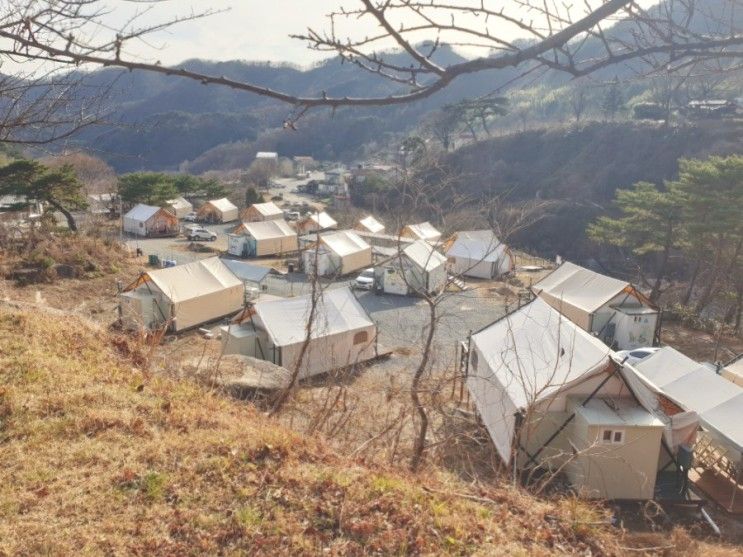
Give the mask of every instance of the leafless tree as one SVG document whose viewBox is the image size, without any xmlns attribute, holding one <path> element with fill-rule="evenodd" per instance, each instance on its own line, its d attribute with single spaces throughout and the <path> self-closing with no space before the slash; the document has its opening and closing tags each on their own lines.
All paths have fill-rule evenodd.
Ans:
<svg viewBox="0 0 743 557">
<path fill-rule="evenodd" d="M 578 77 L 612 65 L 640 60 L 649 71 L 660 68 L 670 72 L 699 60 L 740 58 L 743 54 L 743 37 L 729 20 L 693 0 L 684 0 L 647 9 L 634 0 L 614 0 L 577 7 L 533 0 L 514 0 L 506 5 L 478 0 L 460 2 L 408 0 L 350 0 L 339 10 L 329 14 L 327 29 L 310 29 L 294 38 L 305 41 L 310 49 L 337 55 L 341 60 L 400 85 L 393 94 L 355 98 L 326 95 L 300 96 L 252 83 L 183 68 L 166 67 L 158 62 L 141 62 L 126 53 L 130 44 L 179 22 L 208 14 L 191 13 L 161 22 L 137 23 L 147 18 L 135 17 L 119 28 L 111 29 L 106 16 L 112 4 L 97 0 L 8 0 L 0 15 L 0 54 L 17 62 L 46 62 L 54 65 L 76 67 L 84 64 L 155 72 L 254 93 L 291 104 L 297 110 L 286 122 L 290 128 L 297 118 L 313 107 L 374 106 L 406 103 L 431 96 L 463 76 L 490 70 L 519 69 L 524 75 L 547 69 Z M 483 51 L 480 56 L 446 65 L 437 61 L 436 54 L 443 43 Z M 340 31 L 359 19 L 371 21 L 378 30 L 372 34 L 356 35 L 358 27 L 351 25 L 349 34 Z M 383 52 L 391 46 L 408 55 L 407 63 Z M 612 24 L 622 19 L 625 33 L 613 33 Z M 706 32 L 697 32 L 699 18 L 704 18 Z"/>
</svg>

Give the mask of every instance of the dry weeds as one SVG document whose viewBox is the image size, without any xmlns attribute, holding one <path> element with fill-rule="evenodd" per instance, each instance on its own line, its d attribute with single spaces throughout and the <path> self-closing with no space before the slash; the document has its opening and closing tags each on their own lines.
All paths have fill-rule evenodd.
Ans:
<svg viewBox="0 0 743 557">
<path fill-rule="evenodd" d="M 209 392 L 188 381 L 176 381 L 143 373 L 108 347 L 111 339 L 106 332 L 91 330 L 81 321 L 44 313 L 0 309 L 0 442 L 3 448 L 0 454 L 0 554 L 187 554 L 244 551 L 253 554 L 315 554 L 325 549 L 328 554 L 510 554 L 618 553 L 618 540 L 601 523 L 604 519 L 596 509 L 579 502 L 568 505 L 535 500 L 519 490 L 508 488 L 481 489 L 476 494 L 450 475 L 434 469 L 415 477 L 381 465 L 371 469 L 350 458 L 340 457 L 319 437 L 294 434 L 249 406 Z"/>
</svg>

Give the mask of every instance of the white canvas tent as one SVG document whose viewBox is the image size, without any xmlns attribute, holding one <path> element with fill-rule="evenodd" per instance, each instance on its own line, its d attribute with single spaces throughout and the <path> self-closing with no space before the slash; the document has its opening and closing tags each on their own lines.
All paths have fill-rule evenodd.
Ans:
<svg viewBox="0 0 743 557">
<path fill-rule="evenodd" d="M 611 366 L 608 347 L 570 322 L 543 301 L 537 298 L 517 311 L 471 336 L 470 363 L 467 375 L 467 385 L 499 453 L 506 463 L 510 460 L 515 424 L 515 413 L 532 405 L 555 398 L 558 393 L 592 376 L 605 373 Z M 564 407 L 565 400 L 560 398 L 555 403 Z M 592 390 L 583 390 L 587 396 Z"/>
<path fill-rule="evenodd" d="M 297 223 L 297 230 L 302 233 L 317 232 L 326 230 L 337 229 L 338 224 L 327 212 L 324 211 L 312 214 Z"/>
<path fill-rule="evenodd" d="M 188 214 L 193 211 L 193 206 L 189 201 L 182 197 L 177 197 L 177 198 L 166 201 L 166 208 L 170 210 L 174 215 L 180 219 L 184 218 Z"/>
<path fill-rule="evenodd" d="M 253 222 L 279 219 L 283 220 L 284 216 L 283 210 L 274 203 L 269 201 L 264 203 L 256 203 L 245 209 L 241 216 L 242 220 L 246 222 Z"/>
<path fill-rule="evenodd" d="M 121 297 L 123 319 L 130 326 L 142 326 L 150 328 L 172 320 L 171 328 L 175 331 L 181 331 L 237 312 L 244 306 L 244 282 L 236 277 L 218 257 L 213 257 L 186 264 L 143 273 L 136 281 L 127 287 Z"/>
<path fill-rule="evenodd" d="M 403 248 L 395 255 L 375 267 L 375 280 L 379 288 L 386 293 L 405 295 L 414 294 L 427 294 L 444 290 L 447 280 L 446 257 L 428 243 L 422 240 L 416 240 Z"/>
<path fill-rule="evenodd" d="M 466 385 L 501 458 L 507 463 L 517 462 L 520 467 L 538 466 L 554 470 L 563 470 L 572 484 L 586 497 L 612 499 L 647 499 L 653 497 L 661 450 L 664 423 L 637 403 L 610 356 L 612 352 L 603 343 L 568 320 L 542 300 L 538 298 L 471 336 L 467 351 Z"/>
<path fill-rule="evenodd" d="M 257 257 L 295 252 L 298 250 L 298 240 L 296 232 L 283 220 L 268 220 L 257 222 L 246 222 L 237 227 L 232 233 L 228 234 L 228 252 L 233 255 L 241 257 Z"/>
<path fill-rule="evenodd" d="M 495 278 L 510 272 L 514 266 L 512 254 L 506 245 L 501 242 L 491 230 L 479 230 L 458 232 L 454 240 L 446 252 L 446 256 L 453 265 L 453 271 L 459 275 L 487 279 Z"/>
<path fill-rule="evenodd" d="M 172 213 L 162 208 L 143 204 L 138 204 L 125 214 L 123 218 L 123 226 L 124 232 L 144 237 L 155 235 L 165 235 L 177 233 L 178 227 L 178 221 L 176 216 Z"/>
<path fill-rule="evenodd" d="M 376 357 L 376 326 L 348 288 L 337 288 L 325 291 L 317 304 L 310 335 L 310 342 L 301 361 L 299 377 L 306 377 L 354 365 Z M 311 297 L 307 295 L 287 299 L 259 302 L 244 312 L 240 319 L 241 323 L 222 328 L 223 342 L 233 350 L 242 354 L 270 361 L 293 371 L 299 363 L 300 354 L 307 335 L 307 324 L 310 313 Z"/>
<path fill-rule="evenodd" d="M 400 235 L 418 240 L 423 240 L 432 243 L 438 243 L 443 235 L 427 221 L 422 223 L 406 225 Z"/>
<path fill-rule="evenodd" d="M 238 219 L 239 211 L 237 207 L 225 197 L 217 200 L 210 200 L 200 207 L 197 213 L 199 219 L 207 222 L 220 223 L 230 222 Z"/>
<path fill-rule="evenodd" d="M 593 333 L 609 345 L 619 349 L 631 349 L 654 344 L 658 319 L 658 309 L 640 292 L 630 283 L 594 272 L 569 262 L 565 262 L 554 271 L 532 287 L 533 292 L 587 332 Z"/>
<path fill-rule="evenodd" d="M 369 214 L 369 216 L 363 218 L 358 221 L 356 228 L 363 232 L 367 232 L 373 234 L 379 234 L 385 231 L 385 227 L 383 223 L 382 223 L 373 216 Z"/>
<path fill-rule="evenodd" d="M 316 248 L 312 243 L 304 252 L 303 257 L 305 272 L 312 273 L 316 263 L 318 276 L 344 275 L 371 266 L 372 262 L 372 247 L 353 231 L 347 230 L 323 235 L 318 240 L 320 245 Z"/>
<path fill-rule="evenodd" d="M 716 442 L 724 446 L 733 461 L 740 462 L 743 455 L 743 421 L 741 417 L 743 409 L 743 388 L 721 377 L 706 366 L 667 346 L 634 365 L 638 377 L 655 392 L 666 396 L 685 410 L 697 413 L 702 426 L 715 438 Z"/>
</svg>

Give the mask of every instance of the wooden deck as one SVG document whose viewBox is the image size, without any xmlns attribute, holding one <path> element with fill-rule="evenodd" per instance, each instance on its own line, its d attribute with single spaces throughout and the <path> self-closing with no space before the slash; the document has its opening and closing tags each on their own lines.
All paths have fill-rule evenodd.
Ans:
<svg viewBox="0 0 743 557">
<path fill-rule="evenodd" d="M 743 515 L 743 487 L 736 484 L 728 478 L 711 470 L 705 470 L 700 473 L 698 470 L 690 470 L 689 479 L 696 488 L 728 512 L 737 515 Z"/>
</svg>

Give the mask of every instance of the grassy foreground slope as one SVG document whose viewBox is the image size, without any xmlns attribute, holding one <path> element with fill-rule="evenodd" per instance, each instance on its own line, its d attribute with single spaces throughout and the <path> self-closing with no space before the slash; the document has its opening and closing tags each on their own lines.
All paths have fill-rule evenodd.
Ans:
<svg viewBox="0 0 743 557">
<path fill-rule="evenodd" d="M 398 470 L 371 469 L 337 455 L 321 440 L 303 438 L 277 425 L 249 406 L 209 392 L 195 384 L 144 374 L 113 349 L 112 338 L 73 318 L 36 311 L 23 311 L 0 307 L 0 554 L 202 554 L 206 553 L 295 554 L 467 554 L 540 555 L 574 553 L 622 554 L 616 534 L 599 525 L 604 519 L 586 505 L 568 499 L 557 503 L 536 500 L 513 488 L 495 488 L 468 498 L 464 484 L 438 470 L 411 477 Z"/>
</svg>

